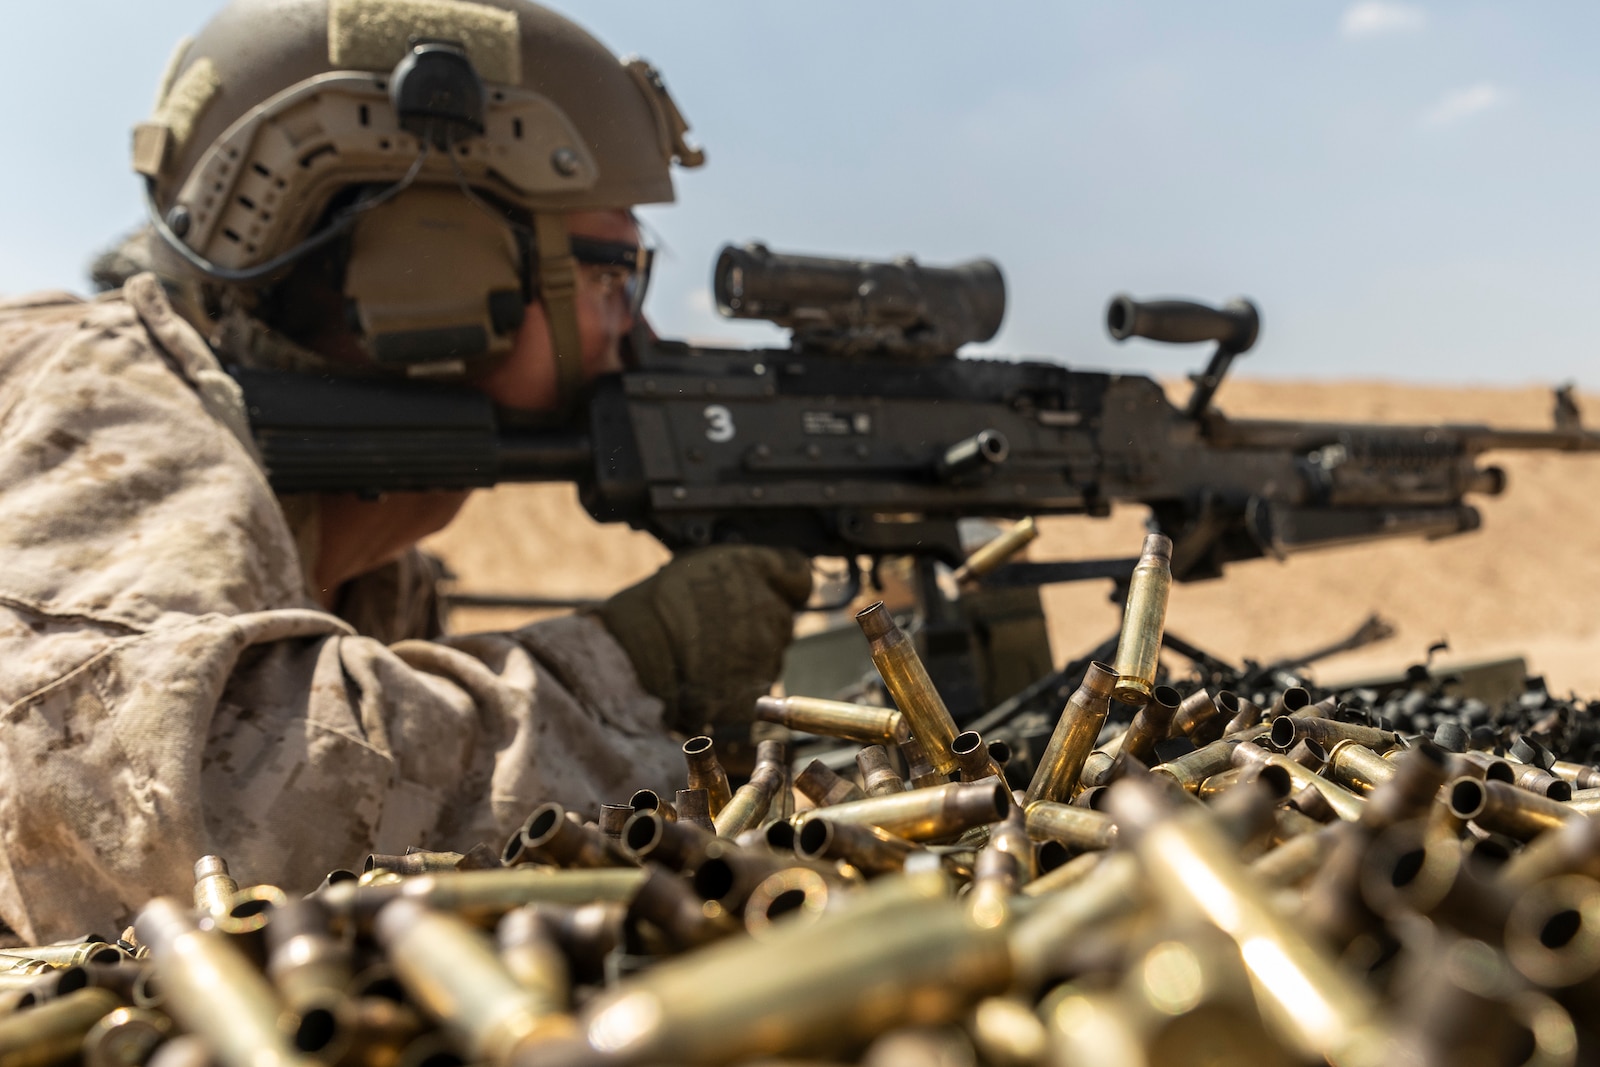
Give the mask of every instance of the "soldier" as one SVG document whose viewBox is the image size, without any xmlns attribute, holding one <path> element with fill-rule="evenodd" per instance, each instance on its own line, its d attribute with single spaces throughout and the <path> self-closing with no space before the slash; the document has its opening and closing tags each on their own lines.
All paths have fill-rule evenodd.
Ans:
<svg viewBox="0 0 1600 1067">
<path fill-rule="evenodd" d="M 466 380 L 504 406 L 560 415 L 589 378 L 621 367 L 649 266 L 630 207 L 674 198 L 668 166 L 702 162 L 660 77 L 643 61 L 621 62 L 577 26 L 524 0 L 235 0 L 173 57 L 153 117 L 134 132 L 134 166 L 148 189 L 153 226 L 140 256 L 156 268 L 89 302 L 49 292 L 0 305 L 0 770 L 0 918 L 31 944 L 118 922 L 154 894 L 187 892 L 190 865 L 205 852 L 227 855 L 239 876 L 299 890 L 364 853 L 502 840 L 537 802 L 554 798 L 582 810 L 640 787 L 669 788 L 682 769 L 670 732 L 746 715 L 774 676 L 811 576 L 802 557 L 745 547 L 684 555 L 596 611 L 507 632 L 443 638 L 433 624 L 432 576 L 413 545 L 450 521 L 464 493 L 274 497 L 257 462 L 241 398 L 224 364 L 320 375 L 388 375 Z"/>
</svg>

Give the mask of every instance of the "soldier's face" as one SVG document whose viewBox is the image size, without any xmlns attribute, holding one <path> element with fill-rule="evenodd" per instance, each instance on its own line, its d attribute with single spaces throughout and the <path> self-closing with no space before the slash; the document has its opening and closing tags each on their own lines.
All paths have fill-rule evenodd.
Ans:
<svg viewBox="0 0 1600 1067">
<path fill-rule="evenodd" d="M 527 410 L 553 410 L 558 404 L 557 366 L 544 307 L 537 300 L 529 305 L 510 355 L 478 380 L 477 385 L 499 405 Z M 616 269 L 579 264 L 576 298 L 577 315 L 585 380 L 621 369 L 621 342 L 634 325 L 625 275 Z M 637 245 L 641 239 L 638 226 L 626 211 L 572 212 L 567 219 L 569 233 L 575 236 Z"/>
</svg>

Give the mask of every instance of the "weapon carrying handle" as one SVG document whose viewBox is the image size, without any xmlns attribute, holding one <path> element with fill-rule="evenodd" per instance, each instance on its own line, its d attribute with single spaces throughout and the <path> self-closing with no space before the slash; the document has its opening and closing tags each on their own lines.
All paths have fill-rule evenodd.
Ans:
<svg viewBox="0 0 1600 1067">
<path fill-rule="evenodd" d="M 1248 300 L 1237 298 L 1218 308 L 1191 301 L 1175 300 L 1137 301 L 1123 293 L 1112 298 L 1107 310 L 1107 329 L 1118 342 L 1134 335 L 1165 343 L 1189 343 L 1214 341 L 1234 355 L 1248 350 L 1256 341 L 1260 326 L 1258 310 Z"/>
</svg>

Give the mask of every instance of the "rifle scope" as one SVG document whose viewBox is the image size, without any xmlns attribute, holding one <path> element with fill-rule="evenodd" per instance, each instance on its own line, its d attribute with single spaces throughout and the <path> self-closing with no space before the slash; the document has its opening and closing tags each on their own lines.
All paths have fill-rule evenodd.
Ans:
<svg viewBox="0 0 1600 1067">
<path fill-rule="evenodd" d="M 909 355 L 948 355 L 965 343 L 991 339 L 999 329 L 1005 310 L 1005 283 L 999 266 L 989 259 L 976 259 L 949 267 L 928 267 L 907 256 L 887 262 L 776 253 L 757 243 L 723 247 L 714 270 L 713 289 L 720 314 L 731 318 L 764 319 L 793 330 L 798 343 L 849 352 L 880 350 Z"/>
<path fill-rule="evenodd" d="M 1213 341 L 1232 354 L 1242 354 L 1254 345 L 1259 331 L 1259 313 L 1251 301 L 1236 297 L 1218 309 L 1193 301 L 1175 300 L 1137 301 L 1124 293 L 1113 297 L 1107 309 L 1107 328 L 1113 338 L 1121 342 L 1133 335 L 1165 343 L 1189 343 Z"/>
</svg>

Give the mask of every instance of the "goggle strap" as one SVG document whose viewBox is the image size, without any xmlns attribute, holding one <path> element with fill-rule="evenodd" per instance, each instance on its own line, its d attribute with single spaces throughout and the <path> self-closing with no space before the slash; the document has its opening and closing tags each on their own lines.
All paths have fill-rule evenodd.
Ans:
<svg viewBox="0 0 1600 1067">
<path fill-rule="evenodd" d="M 563 412 L 576 401 L 583 384 L 583 359 L 576 304 L 577 264 L 571 250 L 564 216 L 557 212 L 534 212 L 534 222 L 540 298 L 546 314 L 557 370 L 558 405 Z"/>
</svg>

